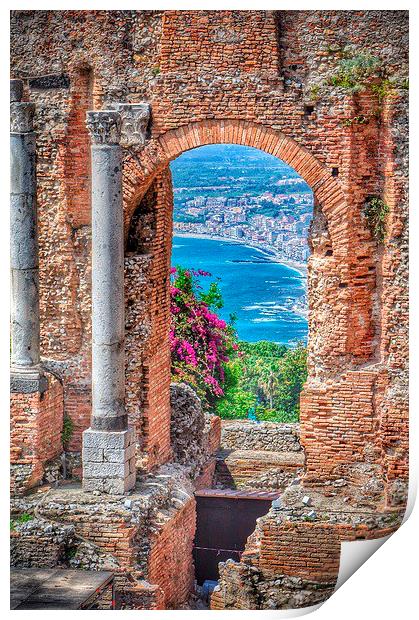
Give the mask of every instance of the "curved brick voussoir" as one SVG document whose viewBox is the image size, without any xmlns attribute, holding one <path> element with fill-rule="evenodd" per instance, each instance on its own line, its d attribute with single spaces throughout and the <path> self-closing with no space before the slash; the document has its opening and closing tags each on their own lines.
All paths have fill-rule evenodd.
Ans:
<svg viewBox="0 0 419 620">
<path fill-rule="evenodd" d="M 252 122 L 233 120 L 209 120 L 189 124 L 173 129 L 150 141 L 143 150 L 134 155 L 130 153 L 125 157 L 123 178 L 124 190 L 125 227 L 129 224 L 131 217 L 140 197 L 144 194 L 155 176 L 173 160 L 184 152 L 204 145 L 220 143 L 233 143 L 257 148 L 281 159 L 295 169 L 307 182 L 322 205 L 324 214 L 331 220 L 332 230 L 334 217 L 340 216 L 346 208 L 346 201 L 338 180 L 332 177 L 330 171 L 303 146 L 293 139 L 267 126 Z"/>
</svg>

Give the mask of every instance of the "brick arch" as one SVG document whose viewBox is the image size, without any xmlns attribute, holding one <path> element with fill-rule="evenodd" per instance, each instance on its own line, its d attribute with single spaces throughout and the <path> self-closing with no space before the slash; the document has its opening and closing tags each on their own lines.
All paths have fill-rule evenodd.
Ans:
<svg viewBox="0 0 419 620">
<path fill-rule="evenodd" d="M 184 152 L 202 146 L 212 144 L 235 144 L 257 148 L 280 159 L 292 167 L 308 184 L 327 219 L 332 240 L 334 228 L 342 223 L 342 215 L 347 211 L 347 204 L 340 183 L 323 164 L 306 149 L 293 139 L 278 131 L 264 125 L 246 121 L 224 120 L 211 120 L 191 123 L 169 131 L 155 138 L 138 154 L 128 153 L 124 163 L 124 196 L 125 226 L 126 232 L 138 202 L 144 194 L 157 174 L 167 167 L 170 162 Z M 342 240 L 341 233 L 338 238 Z"/>
<path fill-rule="evenodd" d="M 371 286 L 360 281 L 353 254 L 353 203 L 347 201 L 341 184 L 321 162 L 293 139 L 269 127 L 245 121 L 220 120 L 191 123 L 155 137 L 139 152 L 127 151 L 124 163 L 124 187 L 125 229 L 127 235 L 134 210 L 155 182 L 166 197 L 172 188 L 168 163 L 186 151 L 210 144 L 235 144 L 257 148 L 280 159 L 292 167 L 309 184 L 327 222 L 327 232 L 323 227 L 321 214 L 317 211 L 320 234 L 328 240 L 325 246 L 321 241 L 309 260 L 308 281 L 310 312 L 309 318 L 308 361 L 309 377 L 301 397 L 301 437 L 307 455 L 306 470 L 320 477 L 341 459 L 356 457 L 336 456 L 335 428 L 327 416 L 335 410 L 340 417 L 336 423 L 337 432 L 346 427 L 346 398 L 350 410 L 358 400 L 356 389 L 371 390 L 369 373 L 365 379 L 352 371 L 370 358 L 373 335 Z M 143 391 L 147 395 L 143 407 L 143 450 L 147 455 L 148 463 L 164 462 L 165 456 L 154 455 L 153 446 L 170 445 L 169 430 L 162 434 L 162 420 L 166 421 L 165 428 L 170 430 L 169 373 L 170 359 L 169 340 L 162 334 L 153 350 L 148 349 L 141 369 L 130 369 L 126 376 L 134 411 Z M 144 288 L 152 323 L 167 326 L 170 303 L 167 276 L 170 260 L 170 245 L 163 245 L 149 260 L 156 270 L 156 278 L 147 276 L 137 283 L 134 268 L 127 279 L 127 290 L 135 292 Z M 140 338 L 137 331 L 130 329 L 131 343 L 125 346 L 135 363 L 135 345 Z M 343 413 L 333 401 L 334 388 L 343 390 Z M 327 375 L 337 380 L 328 393 L 319 383 Z M 172 221 L 168 205 L 155 209 L 161 216 Z M 142 317 L 142 304 L 133 304 L 128 312 Z M 144 285 L 148 278 L 154 295 L 159 295 L 159 303 L 154 301 Z M 159 230 L 159 240 L 170 236 L 168 226 L 165 233 Z M 136 260 L 127 253 L 127 261 Z"/>
</svg>

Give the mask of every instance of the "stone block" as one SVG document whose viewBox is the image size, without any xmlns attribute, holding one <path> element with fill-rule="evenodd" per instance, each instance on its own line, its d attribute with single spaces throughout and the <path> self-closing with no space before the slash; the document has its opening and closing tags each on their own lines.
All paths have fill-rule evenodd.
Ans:
<svg viewBox="0 0 419 620">
<path fill-rule="evenodd" d="M 82 487 L 84 492 L 89 492 L 87 493 L 96 492 L 103 492 L 104 490 L 104 479 L 96 478 L 90 478 L 84 477 L 82 483 Z"/>
<path fill-rule="evenodd" d="M 99 448 L 104 450 L 107 449 L 124 449 L 131 445 L 135 440 L 135 433 L 131 428 L 124 431 L 98 431 L 88 428 L 83 434 L 83 446 L 86 447 Z"/>
<path fill-rule="evenodd" d="M 124 463 L 95 462 L 83 461 L 83 477 L 94 478 L 124 478 L 130 474 L 128 462 Z"/>
<path fill-rule="evenodd" d="M 104 458 L 104 450 L 100 448 L 87 447 L 83 446 L 82 457 L 84 462 L 103 462 L 107 459 Z"/>
<path fill-rule="evenodd" d="M 130 474 L 136 474 L 136 462 L 135 458 L 133 458 L 129 460 L 129 470 Z"/>
<path fill-rule="evenodd" d="M 83 489 L 87 492 L 94 492 L 114 494 L 124 494 L 135 486 L 136 473 L 135 462 L 136 447 L 134 431 L 131 429 L 119 432 L 99 431 L 88 429 L 83 434 Z"/>
<path fill-rule="evenodd" d="M 23 81 L 18 79 L 14 79 L 10 80 L 10 103 L 19 102 L 20 102 L 23 96 Z"/>
<path fill-rule="evenodd" d="M 48 388 L 48 378 L 39 370 L 34 369 L 33 372 L 16 369 L 12 368 L 10 375 L 10 389 L 11 393 L 19 393 L 23 394 L 39 392 L 41 394 L 45 392 Z"/>
<path fill-rule="evenodd" d="M 103 450 L 103 460 L 106 462 L 120 463 L 124 463 L 135 457 L 136 447 L 134 443 L 123 449 L 107 449 Z"/>
<path fill-rule="evenodd" d="M 130 475 L 125 478 L 111 478 L 103 480 L 103 490 L 105 493 L 118 495 L 127 493 L 129 491 L 134 488 L 136 479 L 135 475 Z"/>
</svg>

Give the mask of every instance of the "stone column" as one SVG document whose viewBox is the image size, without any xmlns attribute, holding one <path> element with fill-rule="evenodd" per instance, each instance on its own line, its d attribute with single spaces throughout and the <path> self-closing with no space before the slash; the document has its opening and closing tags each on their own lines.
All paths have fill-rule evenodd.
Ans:
<svg viewBox="0 0 419 620">
<path fill-rule="evenodd" d="M 35 134 L 33 130 L 34 103 L 22 102 L 23 85 L 21 80 L 11 80 L 10 96 L 11 126 L 10 130 L 11 160 L 10 208 L 11 254 L 11 392 L 28 393 L 45 390 L 47 382 L 40 368 L 39 288 L 38 234 L 37 223 L 36 180 L 36 157 Z"/>
<path fill-rule="evenodd" d="M 120 146 L 121 128 L 120 114 L 114 111 L 87 112 L 87 126 L 91 135 L 92 179 L 92 410 L 91 427 L 83 433 L 83 489 L 90 491 L 95 490 L 103 492 L 119 494 L 125 493 L 135 486 L 135 436 L 133 430 L 128 428 L 124 403 L 125 389 L 124 336 L 125 331 L 124 314 L 124 243 L 122 193 L 122 150 Z"/>
</svg>

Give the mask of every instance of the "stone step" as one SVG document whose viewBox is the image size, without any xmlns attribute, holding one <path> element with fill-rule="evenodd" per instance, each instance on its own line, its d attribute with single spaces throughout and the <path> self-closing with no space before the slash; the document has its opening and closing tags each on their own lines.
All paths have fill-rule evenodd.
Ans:
<svg viewBox="0 0 419 620">
<path fill-rule="evenodd" d="M 253 489 L 257 488 L 281 490 L 302 473 L 304 462 L 304 452 L 280 452 L 245 450 L 223 450 L 219 451 L 216 456 L 215 485 L 219 487 L 235 489 Z"/>
</svg>

